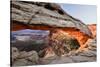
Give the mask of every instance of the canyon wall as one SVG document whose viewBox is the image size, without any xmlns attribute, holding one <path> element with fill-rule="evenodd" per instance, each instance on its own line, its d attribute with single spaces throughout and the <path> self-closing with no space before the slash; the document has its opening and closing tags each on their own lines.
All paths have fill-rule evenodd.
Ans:
<svg viewBox="0 0 100 67">
<path fill-rule="evenodd" d="M 92 33 L 92 36 L 95 37 L 96 37 L 96 33 L 97 31 L 96 26 L 98 25 L 94 24 L 89 24 L 88 26 Z"/>
</svg>

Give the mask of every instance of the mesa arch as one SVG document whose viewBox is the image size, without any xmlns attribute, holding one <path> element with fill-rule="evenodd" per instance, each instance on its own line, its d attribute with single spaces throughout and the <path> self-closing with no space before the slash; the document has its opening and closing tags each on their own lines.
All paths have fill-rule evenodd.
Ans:
<svg viewBox="0 0 100 67">
<path fill-rule="evenodd" d="M 52 3 L 36 2 L 20 1 L 11 1 L 11 31 L 14 31 L 24 29 L 42 30 L 49 30 L 51 34 L 52 37 L 52 32 L 55 30 L 61 30 L 76 38 L 77 39 L 81 46 L 82 48 L 84 45 L 84 43 L 89 39 L 87 38 L 91 38 L 92 35 L 91 32 L 87 26 L 88 25 L 86 25 L 81 21 L 71 16 L 64 11 L 58 4 Z"/>
<path fill-rule="evenodd" d="M 26 29 L 39 30 L 49 30 L 50 32 L 51 37 L 52 35 L 54 30 L 59 30 L 60 31 L 61 30 L 67 33 L 71 36 L 76 38 L 82 47 L 88 39 L 88 38 L 92 38 L 91 37 L 85 34 L 78 29 L 73 28 L 69 27 L 63 27 L 65 28 L 59 27 L 52 27 L 45 25 L 30 25 L 22 24 L 14 22 L 11 26 L 11 31 L 14 31 Z"/>
</svg>

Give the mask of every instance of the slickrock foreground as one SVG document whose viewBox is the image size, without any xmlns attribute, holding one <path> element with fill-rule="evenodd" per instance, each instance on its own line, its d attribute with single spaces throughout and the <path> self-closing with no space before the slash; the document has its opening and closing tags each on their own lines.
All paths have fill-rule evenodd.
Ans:
<svg viewBox="0 0 100 67">
<path fill-rule="evenodd" d="M 91 41 L 88 41 L 88 47 L 85 48 L 81 51 L 76 52 L 78 51 L 72 51 L 69 53 L 61 57 L 54 57 L 56 56 L 48 58 L 47 59 L 43 59 L 41 60 L 41 64 L 56 64 L 69 63 L 73 63 L 86 62 L 92 62 L 96 61 L 96 54 L 97 56 L 96 51 L 96 40 L 95 39 L 91 39 Z M 90 49 L 90 47 L 91 47 L 91 48 Z"/>
<path fill-rule="evenodd" d="M 69 53 L 64 55 L 61 57 L 58 56 L 54 54 L 53 56 L 45 58 L 46 57 L 42 58 L 39 58 L 37 52 L 36 51 L 32 51 L 28 52 L 24 51 L 19 52 L 19 51 L 15 49 L 18 49 L 13 47 L 12 50 L 13 48 L 12 56 L 14 57 L 12 58 L 14 62 L 13 61 L 13 66 L 17 66 L 15 65 L 20 66 L 21 66 L 25 65 L 23 66 L 28 65 L 36 65 L 43 64 L 41 65 L 48 64 L 58 64 L 67 63 L 71 63 L 86 62 L 92 62 L 96 61 L 96 54 L 97 56 L 96 51 L 96 39 L 90 39 L 92 40 L 88 40 L 88 45 L 87 43 L 88 47 L 85 48 L 81 51 L 77 51 L 79 52 L 72 50 L 74 51 L 69 52 Z"/>
</svg>

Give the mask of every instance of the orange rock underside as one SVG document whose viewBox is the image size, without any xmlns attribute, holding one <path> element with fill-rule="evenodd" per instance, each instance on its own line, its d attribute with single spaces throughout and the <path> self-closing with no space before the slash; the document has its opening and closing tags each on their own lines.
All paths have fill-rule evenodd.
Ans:
<svg viewBox="0 0 100 67">
<path fill-rule="evenodd" d="M 90 24 L 92 25 L 88 25 L 88 26 L 92 33 L 93 37 L 96 37 L 96 24 Z"/>
<path fill-rule="evenodd" d="M 84 45 L 86 41 L 87 41 L 89 37 L 81 32 L 76 30 L 72 30 L 66 29 L 65 32 L 66 32 L 73 37 L 75 37 L 78 41 L 79 42 L 81 47 L 82 47 L 86 46 Z"/>
<path fill-rule="evenodd" d="M 67 33 L 71 36 L 75 37 L 78 41 L 80 43 L 81 47 L 83 47 L 85 42 L 86 42 L 89 37 L 83 33 L 78 30 L 79 29 L 71 28 L 65 28 L 67 27 L 61 28 L 55 28 L 48 26 L 44 25 L 46 26 L 38 25 L 25 25 L 16 23 L 12 23 L 14 24 L 11 24 L 11 31 L 15 31 L 23 29 L 27 29 L 40 30 L 50 30 L 50 33 L 52 33 L 52 31 L 58 29 L 56 30 L 61 30 Z"/>
</svg>

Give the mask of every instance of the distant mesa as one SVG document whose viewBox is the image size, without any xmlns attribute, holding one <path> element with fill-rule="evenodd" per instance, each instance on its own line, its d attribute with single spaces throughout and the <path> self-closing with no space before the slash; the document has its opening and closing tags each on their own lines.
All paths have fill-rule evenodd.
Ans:
<svg viewBox="0 0 100 67">
<path fill-rule="evenodd" d="M 49 35 L 49 31 L 45 30 L 46 31 L 42 30 L 34 30 L 27 29 L 23 30 L 15 31 L 11 32 L 12 37 L 11 35 L 12 39 L 13 40 L 26 41 L 37 39 L 38 41 L 38 39 L 42 39 L 44 37 Z"/>
</svg>

